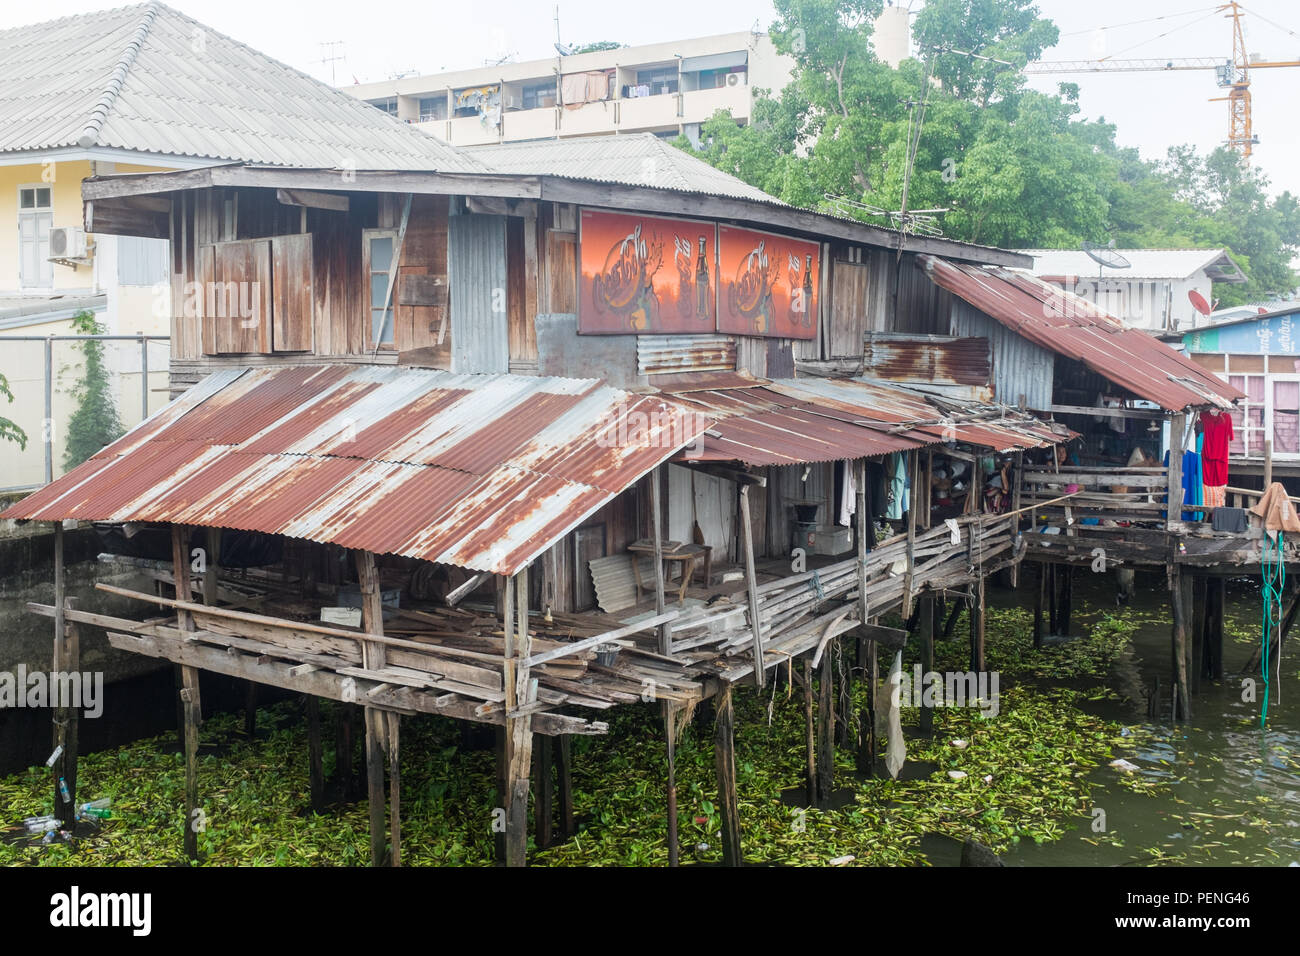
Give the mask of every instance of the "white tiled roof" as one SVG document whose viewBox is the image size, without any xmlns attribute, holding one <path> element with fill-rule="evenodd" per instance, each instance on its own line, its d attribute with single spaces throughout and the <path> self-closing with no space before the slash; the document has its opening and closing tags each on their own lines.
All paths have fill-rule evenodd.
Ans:
<svg viewBox="0 0 1300 956">
<path fill-rule="evenodd" d="M 283 64 L 160 3 L 145 3 L 0 31 L 0 153 L 68 147 L 105 147 L 217 161 L 333 168 L 483 171 L 476 161 L 375 108 Z"/>
<path fill-rule="evenodd" d="M 1106 279 L 1186 279 L 1202 269 L 1208 269 L 1215 281 L 1244 281 L 1244 277 L 1223 248 L 1207 249 L 1116 249 L 1107 251 L 1120 254 L 1129 261 L 1131 267 L 1124 269 L 1104 269 Z M 1035 257 L 1034 274 L 1041 276 L 1069 275 L 1084 278 L 1098 276 L 1099 265 L 1082 250 L 1062 249 L 1024 249 L 1019 251 Z"/>
<path fill-rule="evenodd" d="M 604 135 L 552 140 L 541 140 L 466 148 L 465 152 L 498 172 L 522 175 L 547 175 L 756 200 L 783 205 L 778 199 L 647 132 L 634 134 Z"/>
</svg>

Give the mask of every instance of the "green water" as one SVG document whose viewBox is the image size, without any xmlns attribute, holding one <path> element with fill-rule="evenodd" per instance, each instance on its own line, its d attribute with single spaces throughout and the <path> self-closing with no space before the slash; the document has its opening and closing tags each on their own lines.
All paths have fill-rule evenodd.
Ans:
<svg viewBox="0 0 1300 956">
<path fill-rule="evenodd" d="M 1259 728 L 1260 703 L 1243 701 L 1243 677 L 1254 677 L 1262 700 L 1261 675 L 1241 672 L 1259 640 L 1260 600 L 1257 584 L 1249 577 L 1228 582 L 1223 683 L 1203 679 L 1193 702 L 1193 720 L 1177 725 L 1148 722 L 1147 696 L 1153 676 L 1160 675 L 1164 715 L 1169 711 L 1170 617 L 1162 575 L 1139 576 L 1137 593 L 1123 612 L 1139 625 L 1130 648 L 1113 664 L 1106 682 L 1122 699 L 1088 704 L 1098 716 L 1151 729 L 1154 735 L 1124 754 L 1144 780 L 1162 785 L 1154 795 L 1132 792 L 1113 783 L 1122 771 L 1103 765 L 1092 773 L 1094 797 L 1090 815 L 1080 818 L 1064 839 L 1039 846 L 1025 840 L 1005 856 L 1008 865 L 1134 866 L 1163 861 L 1187 865 L 1300 865 L 1300 681 L 1294 640 L 1283 650 L 1281 687 L 1274 674 L 1267 729 Z M 1073 632 L 1080 633 L 1115 606 L 1112 578 L 1076 571 Z M 998 595 L 997 602 L 1010 605 L 1026 598 L 1024 592 Z"/>
</svg>

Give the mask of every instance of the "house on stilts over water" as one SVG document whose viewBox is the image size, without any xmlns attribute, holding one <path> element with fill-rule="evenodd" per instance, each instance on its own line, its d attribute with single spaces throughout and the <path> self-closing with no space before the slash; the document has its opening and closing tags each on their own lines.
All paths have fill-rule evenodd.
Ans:
<svg viewBox="0 0 1300 956">
<path fill-rule="evenodd" d="M 936 601 L 972 601 L 972 669 L 983 671 L 983 582 L 1026 557 L 1066 566 L 1090 543 L 1078 518 L 1111 508 L 1149 524 L 1178 468 L 1134 467 L 1122 475 L 1132 493 L 1092 489 L 1097 464 L 1051 466 L 1057 445 L 1098 432 L 1072 395 L 1105 380 L 1122 414 L 1184 430 L 1189 412 L 1231 406 L 1237 392 L 1141 332 L 1139 347 L 1098 317 L 1058 322 L 1019 253 L 897 232 L 785 205 L 648 136 L 516 146 L 504 171 L 485 150 L 471 156 L 474 168 L 411 170 L 300 169 L 242 164 L 93 179 L 83 186 L 88 231 L 170 239 L 173 402 L 78 468 L 3 513 L 18 520 L 106 522 L 170 534 L 175 596 L 124 591 L 155 616 L 134 620 L 35 605 L 64 626 L 105 627 L 114 647 L 178 664 L 183 673 L 191 810 L 202 670 L 354 705 L 365 712 L 373 862 L 400 860 L 399 731 L 403 717 L 429 713 L 498 727 L 507 862 L 525 862 L 533 742 L 567 781 L 569 737 L 606 732 L 605 712 L 653 698 L 669 728 L 700 701 L 714 700 L 725 861 L 741 861 L 731 688 L 803 675 L 820 744 L 810 758 L 809 793 L 829 794 L 839 695 L 831 662 L 843 647 L 874 681 L 880 644 L 891 658 L 907 634 L 878 622 L 900 612 L 932 655 Z M 1116 534 L 1140 561 L 1159 550 L 1201 534 L 1197 522 L 1158 521 L 1151 540 Z M 666 733 L 670 852 L 676 852 L 672 733 Z M 878 750 L 868 719 L 853 746 L 869 768 Z M 1033 533 L 1060 514 L 1068 527 L 1060 537 Z M 321 783 L 319 742 L 312 746 L 312 794 Z M 193 548 L 208 555 L 202 574 L 190 572 Z M 385 772 L 395 812 L 385 832 Z M 539 843 L 552 828 L 549 812 L 538 815 Z M 256 575 L 233 565 L 259 552 Z"/>
</svg>

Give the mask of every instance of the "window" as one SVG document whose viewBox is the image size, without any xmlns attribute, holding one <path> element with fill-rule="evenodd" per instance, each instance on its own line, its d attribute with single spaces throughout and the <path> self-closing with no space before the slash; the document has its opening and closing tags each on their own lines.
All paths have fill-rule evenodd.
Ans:
<svg viewBox="0 0 1300 956">
<path fill-rule="evenodd" d="M 667 67 L 655 68 L 644 70 L 637 70 L 636 81 L 638 87 L 648 87 L 648 92 L 642 95 L 658 95 L 678 92 L 679 75 L 676 65 Z"/>
<path fill-rule="evenodd" d="M 744 67 L 735 67 L 719 69 L 703 70 L 699 71 L 699 90 L 726 87 L 729 74 L 734 73 L 744 74 Z"/>
<path fill-rule="evenodd" d="M 365 268 L 370 306 L 370 346 L 394 345 L 395 340 L 395 303 L 388 295 L 389 275 L 396 243 L 396 232 L 392 230 L 363 230 Z"/>
<path fill-rule="evenodd" d="M 1271 435 L 1274 453 L 1293 455 L 1300 453 L 1300 376 L 1283 378 L 1279 377 L 1272 378 L 1269 383 L 1272 390 L 1271 399 Z"/>
<path fill-rule="evenodd" d="M 447 119 L 448 113 L 446 95 L 442 96 L 422 98 L 419 100 L 420 122 L 427 122 Z"/>
<path fill-rule="evenodd" d="M 18 220 L 19 242 L 19 283 L 22 288 L 51 288 L 53 284 L 53 264 L 49 262 L 50 250 L 50 231 L 52 227 L 52 203 L 51 188 L 47 185 L 26 185 L 19 187 Z"/>
<path fill-rule="evenodd" d="M 1229 448 L 1230 455 L 1262 456 L 1265 433 L 1265 413 L 1266 379 L 1265 375 L 1228 375 L 1229 383 L 1246 393 L 1247 397 L 1231 414 L 1234 436 Z"/>
<path fill-rule="evenodd" d="M 522 90 L 522 109 L 530 109 L 550 107 L 555 106 L 557 95 L 557 85 L 554 79 L 545 82 L 524 86 Z"/>
<path fill-rule="evenodd" d="M 393 116 L 397 116 L 398 110 L 397 98 L 393 97 L 380 101 L 371 101 L 371 105 Z"/>
</svg>

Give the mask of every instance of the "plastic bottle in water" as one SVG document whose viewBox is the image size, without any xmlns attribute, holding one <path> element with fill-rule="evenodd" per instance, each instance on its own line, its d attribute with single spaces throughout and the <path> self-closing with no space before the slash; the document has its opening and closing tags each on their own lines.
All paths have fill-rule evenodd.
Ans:
<svg viewBox="0 0 1300 956">
<path fill-rule="evenodd" d="M 64 777 L 59 777 L 59 790 L 63 800 L 66 803 L 71 803 L 72 799 Z"/>
<path fill-rule="evenodd" d="M 23 824 L 28 833 L 41 833 L 58 829 L 62 825 L 62 821 L 51 815 L 44 815 L 24 819 Z"/>
<path fill-rule="evenodd" d="M 111 817 L 111 797 L 104 797 L 82 804 L 79 808 L 80 815 L 94 817 L 100 819 L 107 819 Z"/>
</svg>

